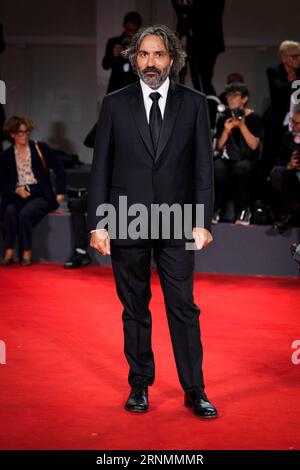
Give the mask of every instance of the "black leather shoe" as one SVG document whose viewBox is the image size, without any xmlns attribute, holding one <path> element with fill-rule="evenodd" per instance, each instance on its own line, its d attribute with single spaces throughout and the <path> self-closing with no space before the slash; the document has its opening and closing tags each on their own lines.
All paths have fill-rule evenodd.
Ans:
<svg viewBox="0 0 300 470">
<path fill-rule="evenodd" d="M 81 254 L 77 252 L 74 252 L 70 259 L 65 262 L 64 267 L 66 269 L 71 269 L 83 267 L 88 265 L 91 263 L 91 259 L 88 253 L 84 254 Z"/>
<path fill-rule="evenodd" d="M 0 264 L 4 266 L 8 266 L 12 264 L 13 264 L 14 260 L 13 258 L 5 258 L 3 259 L 2 259 Z"/>
<path fill-rule="evenodd" d="M 20 265 L 24 267 L 27 266 L 31 265 L 32 263 L 32 259 L 23 259 L 20 261 Z"/>
<path fill-rule="evenodd" d="M 127 401 L 125 405 L 125 408 L 127 411 L 140 413 L 147 412 L 149 407 L 148 398 L 148 387 L 146 386 L 136 386 L 138 387 L 133 387 Z"/>
<path fill-rule="evenodd" d="M 196 392 L 185 392 L 184 403 L 188 408 L 192 408 L 193 412 L 199 417 L 205 419 L 212 419 L 218 417 L 218 413 L 215 407 L 210 402 L 207 397 L 204 393 Z"/>
</svg>

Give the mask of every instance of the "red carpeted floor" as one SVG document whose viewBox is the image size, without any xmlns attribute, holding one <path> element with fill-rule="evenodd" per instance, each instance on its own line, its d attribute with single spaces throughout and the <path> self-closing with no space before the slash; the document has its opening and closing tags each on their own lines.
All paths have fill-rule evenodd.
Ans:
<svg viewBox="0 0 300 470">
<path fill-rule="evenodd" d="M 153 315 L 153 343 L 157 368 L 156 382 L 150 390 L 150 413 L 143 415 L 128 414 L 123 408 L 129 390 L 127 384 L 127 367 L 123 354 L 121 307 L 116 296 L 111 269 L 107 267 L 91 267 L 67 272 L 60 265 L 36 264 L 27 268 L 21 268 L 17 265 L 0 269 L 0 304 L 1 308 L 0 339 L 6 343 L 6 365 L 0 364 L 0 449 L 274 449 L 300 449 L 300 366 L 292 363 L 292 342 L 300 337 L 300 292 L 298 279 L 196 274 L 195 279 L 195 297 L 202 310 L 201 317 L 204 348 L 204 368 L 208 396 L 219 409 L 219 420 L 199 421 L 183 404 L 183 397 L 177 378 L 157 274 L 153 272 L 153 297 L 151 303 Z"/>
</svg>

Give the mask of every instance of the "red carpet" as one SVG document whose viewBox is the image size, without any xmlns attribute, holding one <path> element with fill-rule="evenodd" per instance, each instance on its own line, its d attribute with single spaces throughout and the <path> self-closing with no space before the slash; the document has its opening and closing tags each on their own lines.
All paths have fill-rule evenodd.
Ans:
<svg viewBox="0 0 300 470">
<path fill-rule="evenodd" d="M 111 268 L 91 267 L 69 272 L 57 265 L 37 264 L 27 268 L 16 266 L 0 268 L 1 300 L 0 339 L 6 343 L 6 365 L 0 364 L 1 389 L 0 394 L 0 449 L 279 449 L 300 449 L 299 425 L 300 421 L 300 365 L 294 365 L 291 360 L 293 340 L 300 339 L 300 292 L 298 279 L 212 275 L 196 274 L 195 297 L 202 310 L 201 321 L 205 356 L 204 360 L 207 394 L 220 411 L 220 419 L 206 422 L 197 419 L 183 405 L 183 398 L 176 373 L 157 274 L 153 272 L 153 343 L 157 368 L 156 382 L 150 390 L 150 412 L 145 415 L 132 415 L 122 409 L 128 394 L 127 367 L 123 354 L 121 307 L 115 293 Z"/>
</svg>

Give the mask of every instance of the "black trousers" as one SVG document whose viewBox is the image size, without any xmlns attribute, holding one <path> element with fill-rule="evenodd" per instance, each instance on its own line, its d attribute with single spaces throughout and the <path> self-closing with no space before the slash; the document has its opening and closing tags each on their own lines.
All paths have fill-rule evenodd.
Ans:
<svg viewBox="0 0 300 470">
<path fill-rule="evenodd" d="M 42 196 L 38 190 L 35 190 L 33 195 L 26 199 L 16 196 L 15 200 L 11 202 L 6 206 L 3 218 L 3 234 L 5 249 L 14 248 L 18 236 L 19 242 L 23 250 L 31 250 L 32 246 L 32 239 L 33 229 L 38 223 L 50 210 L 47 200 Z"/>
<path fill-rule="evenodd" d="M 185 250 L 184 246 L 171 246 L 163 245 L 159 243 L 153 244 L 153 252 L 157 266 L 164 297 L 165 305 L 179 380 L 184 390 L 204 390 L 202 367 L 202 346 L 200 336 L 199 315 L 201 310 L 194 304 L 193 290 L 194 252 Z M 118 295 L 123 305 L 124 349 L 126 358 L 129 365 L 129 385 L 134 386 L 142 384 L 152 385 L 155 378 L 155 365 L 151 342 L 152 321 L 149 306 L 151 295 L 150 283 L 151 271 L 151 246 L 138 246 L 126 247 L 113 245 L 111 252 L 112 263 Z"/>
<path fill-rule="evenodd" d="M 69 208 L 71 215 L 72 228 L 74 237 L 74 249 L 79 248 L 87 250 L 88 246 L 88 241 L 86 220 L 87 204 L 87 192 L 83 196 L 77 199 L 72 199 L 69 203 Z"/>
<path fill-rule="evenodd" d="M 238 208 L 243 209 L 253 204 L 255 193 L 255 187 L 258 165 L 257 161 L 242 160 L 237 162 L 220 158 L 218 158 L 214 163 L 215 193 L 215 210 L 226 207 L 228 200 L 229 194 L 232 196 Z"/>
</svg>

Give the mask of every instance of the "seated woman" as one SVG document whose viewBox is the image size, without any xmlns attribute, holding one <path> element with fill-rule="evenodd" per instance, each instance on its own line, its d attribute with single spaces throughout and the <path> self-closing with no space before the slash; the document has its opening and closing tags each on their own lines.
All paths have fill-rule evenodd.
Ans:
<svg viewBox="0 0 300 470">
<path fill-rule="evenodd" d="M 216 136 L 218 153 L 214 163 L 215 175 L 215 207 L 213 223 L 217 223 L 220 219 L 221 213 L 225 208 L 227 203 L 229 188 L 236 207 L 235 223 L 249 226 L 251 217 L 251 209 L 254 199 L 254 190 L 256 183 L 256 179 L 260 154 L 260 144 L 262 136 L 262 124 L 260 116 L 247 106 L 249 98 L 249 94 L 247 86 L 242 83 L 233 83 L 226 86 L 225 90 L 228 107 L 220 116 L 217 122 Z"/>
<path fill-rule="evenodd" d="M 22 254 L 20 263 L 23 267 L 32 264 L 32 236 L 33 228 L 44 216 L 58 207 L 59 203 L 63 201 L 65 190 L 65 176 L 63 164 L 56 155 L 47 145 L 29 140 L 30 133 L 34 127 L 33 121 L 27 117 L 19 116 L 13 116 L 6 121 L 4 128 L 5 135 L 11 140 L 12 146 L 0 155 L 0 190 L 2 197 L 0 208 L 0 218 L 3 231 L 5 254 L 1 264 L 7 266 L 13 263 L 13 251 L 18 234 Z M 56 196 L 52 189 L 49 174 L 49 167 L 54 170 L 56 177 Z"/>
</svg>

